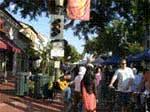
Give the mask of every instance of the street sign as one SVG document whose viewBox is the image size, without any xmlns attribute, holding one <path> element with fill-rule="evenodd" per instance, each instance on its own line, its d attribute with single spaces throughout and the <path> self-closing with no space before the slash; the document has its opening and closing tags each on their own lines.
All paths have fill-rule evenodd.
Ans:
<svg viewBox="0 0 150 112">
<path fill-rule="evenodd" d="M 60 61 L 55 61 L 54 64 L 54 68 L 60 68 Z"/>
<path fill-rule="evenodd" d="M 51 41 L 52 47 L 51 53 L 51 57 L 64 57 L 64 48 L 65 44 L 64 46 L 65 42 L 62 38 L 62 40 L 57 40 Z"/>
<path fill-rule="evenodd" d="M 63 35 L 64 23 L 64 16 L 62 15 L 51 15 L 50 28 L 50 38 L 53 40 L 59 39 L 63 39 Z"/>
<path fill-rule="evenodd" d="M 53 48 L 51 51 L 51 57 L 64 57 L 64 49 L 60 48 Z"/>
<path fill-rule="evenodd" d="M 64 42 L 62 41 L 58 41 L 56 42 L 52 42 L 52 48 L 64 48 Z"/>
</svg>

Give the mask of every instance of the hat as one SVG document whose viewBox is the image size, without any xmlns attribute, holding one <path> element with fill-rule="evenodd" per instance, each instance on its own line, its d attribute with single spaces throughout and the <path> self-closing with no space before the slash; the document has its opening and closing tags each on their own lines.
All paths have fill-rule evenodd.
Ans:
<svg viewBox="0 0 150 112">
<path fill-rule="evenodd" d="M 79 69 L 79 70 L 78 74 L 83 75 L 85 74 L 86 70 L 87 69 L 83 66 L 82 65 Z"/>
</svg>

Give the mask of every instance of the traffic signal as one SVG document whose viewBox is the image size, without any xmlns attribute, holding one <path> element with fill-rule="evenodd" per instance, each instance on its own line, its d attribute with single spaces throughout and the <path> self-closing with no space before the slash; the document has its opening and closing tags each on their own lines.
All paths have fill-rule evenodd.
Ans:
<svg viewBox="0 0 150 112">
<path fill-rule="evenodd" d="M 64 21 L 64 17 L 61 15 L 52 15 L 51 18 L 51 34 L 50 32 L 51 36 L 51 39 L 63 39 L 63 35 Z"/>
<path fill-rule="evenodd" d="M 61 24 L 60 26 L 61 20 L 60 19 L 56 19 L 56 21 L 55 19 L 51 25 L 52 25 L 51 31 L 52 29 L 51 34 L 51 36 L 54 37 L 58 35 L 61 31 L 60 32 L 61 28 Z"/>
</svg>

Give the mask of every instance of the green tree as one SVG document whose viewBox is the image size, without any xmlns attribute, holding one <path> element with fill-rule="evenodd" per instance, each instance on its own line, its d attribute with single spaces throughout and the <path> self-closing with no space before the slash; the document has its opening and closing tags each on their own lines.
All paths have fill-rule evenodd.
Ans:
<svg viewBox="0 0 150 112">
<path fill-rule="evenodd" d="M 80 38 L 84 38 L 88 43 L 90 34 L 95 34 L 99 35 L 95 38 L 101 42 L 101 44 L 102 45 L 96 46 L 100 48 L 93 48 L 96 49 L 101 49 L 100 51 L 106 50 L 107 51 L 111 50 L 116 54 L 118 54 L 118 45 L 122 37 L 126 38 L 128 45 L 136 42 L 141 44 L 141 41 L 145 35 L 146 30 L 148 35 L 149 34 L 150 12 L 150 1 L 148 0 L 95 0 L 91 0 L 91 10 L 90 15 L 91 13 L 90 21 L 84 21 L 74 22 L 73 20 L 69 21 L 69 19 L 66 23 L 65 28 L 72 28 L 74 32 L 74 35 L 78 36 Z M 10 6 L 10 2 L 11 3 L 15 4 L 15 8 L 12 10 L 15 14 L 18 11 L 20 11 L 23 17 L 29 16 L 31 19 L 35 18 L 39 15 L 41 15 L 45 13 L 47 17 L 50 13 L 54 13 L 56 8 L 55 5 L 54 0 L 35 0 L 23 0 L 4 0 L 2 4 L 1 5 L 2 8 L 6 8 Z M 99 54 L 98 50 L 96 50 L 92 53 L 96 53 Z M 90 51 L 86 47 L 85 51 L 89 52 Z M 65 9 L 66 7 L 67 2 L 65 0 Z M 108 26 L 110 25 L 111 23 L 113 27 Z M 128 48 L 128 52 L 130 53 L 130 51 Z M 114 25 L 118 24 L 117 27 Z M 113 44 L 108 44 L 108 43 L 112 43 Z M 64 10 L 64 14 L 66 14 L 65 12 Z"/>
<path fill-rule="evenodd" d="M 83 56 L 77 52 L 76 48 L 73 46 L 69 44 L 65 46 L 65 51 L 64 62 L 67 62 L 71 63 L 76 62 L 83 58 Z"/>
<path fill-rule="evenodd" d="M 147 0 L 132 0 L 134 1 L 126 0 L 122 1 L 122 0 L 115 1 L 111 1 L 105 0 L 107 1 L 100 1 L 100 0 L 95 3 L 98 5 L 92 5 L 91 18 L 90 22 L 80 21 L 75 27 L 74 34 L 80 37 L 84 34 L 86 41 L 87 39 L 87 43 L 85 46 L 85 52 L 93 54 L 98 55 L 102 54 L 108 51 L 113 51 L 114 56 L 115 55 L 127 55 L 131 53 L 134 53 L 141 50 L 142 46 L 142 40 L 144 39 L 146 31 L 149 35 L 149 27 L 150 19 L 149 15 L 150 11 L 149 10 L 150 2 Z M 90 33 L 96 33 L 98 36 L 92 40 L 88 41 L 89 40 L 88 35 Z M 125 39 L 124 43 L 120 43 L 123 38 Z M 99 20 L 100 15 L 104 15 Z M 132 47 L 130 46 L 134 46 L 137 45 L 137 47 Z M 126 51 L 123 54 L 122 51 Z M 139 48 L 139 49 L 136 48 L 140 47 Z M 135 50 L 132 49 L 135 48 Z M 102 23 L 100 22 L 103 21 Z"/>
<path fill-rule="evenodd" d="M 50 42 L 48 42 L 47 46 L 43 46 L 43 47 L 44 48 L 40 49 L 39 54 L 41 61 L 39 69 L 39 72 L 42 72 L 44 74 L 48 74 L 53 73 L 53 60 L 51 60 L 51 53 L 50 55 L 52 47 Z"/>
</svg>

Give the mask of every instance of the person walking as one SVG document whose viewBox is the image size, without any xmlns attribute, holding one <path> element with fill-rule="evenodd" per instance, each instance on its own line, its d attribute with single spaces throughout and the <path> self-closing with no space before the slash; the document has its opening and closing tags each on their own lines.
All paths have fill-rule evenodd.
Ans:
<svg viewBox="0 0 150 112">
<path fill-rule="evenodd" d="M 143 73 L 143 77 L 141 81 L 141 82 L 137 88 L 137 91 L 141 91 L 144 86 L 145 86 L 145 91 L 144 92 L 147 96 L 146 100 L 147 102 L 147 108 L 148 112 L 150 112 L 150 70 L 146 69 L 145 69 Z"/>
<path fill-rule="evenodd" d="M 99 102 L 101 91 L 100 92 L 101 87 L 100 82 L 102 78 L 102 71 L 100 67 L 98 67 L 94 70 L 96 71 L 95 76 L 96 84 L 97 94 L 98 100 Z"/>
<path fill-rule="evenodd" d="M 127 63 L 125 59 L 122 59 L 120 65 L 121 67 L 118 69 L 116 71 L 112 78 L 111 83 L 110 81 L 109 87 L 112 88 L 113 86 L 113 85 L 118 78 L 118 91 L 120 92 L 119 96 L 120 94 L 120 99 L 122 106 L 121 105 L 122 109 L 121 107 L 122 110 L 120 111 L 124 112 L 128 112 L 129 107 L 128 107 L 129 105 L 128 104 L 130 100 L 129 101 L 130 96 L 129 92 L 131 92 L 131 86 L 133 82 L 134 78 L 133 70 L 131 68 L 127 67 Z"/>
<path fill-rule="evenodd" d="M 75 87 L 74 90 L 74 112 L 82 112 L 82 102 L 81 87 L 81 81 L 83 78 L 85 74 L 86 70 L 87 69 L 83 66 L 80 66 L 79 69 L 78 75 L 75 77 L 74 82 Z"/>
<path fill-rule="evenodd" d="M 137 88 L 142 80 L 143 76 L 143 69 L 141 65 L 137 70 L 134 68 L 133 67 L 133 72 L 135 77 L 131 88 L 132 92 L 137 92 Z M 136 73 L 136 71 L 137 71 L 137 72 Z"/>
<path fill-rule="evenodd" d="M 84 76 L 82 81 L 81 82 L 82 97 L 83 101 L 83 108 L 84 112 L 96 112 L 96 100 L 97 96 L 96 87 L 95 76 L 93 68 L 94 70 L 94 68 L 90 66 L 87 66 L 87 70 Z"/>
</svg>

